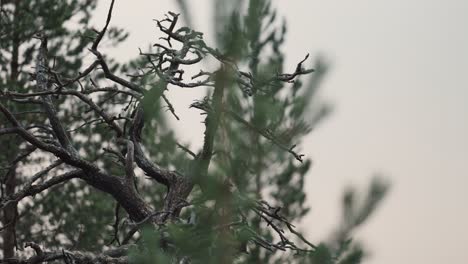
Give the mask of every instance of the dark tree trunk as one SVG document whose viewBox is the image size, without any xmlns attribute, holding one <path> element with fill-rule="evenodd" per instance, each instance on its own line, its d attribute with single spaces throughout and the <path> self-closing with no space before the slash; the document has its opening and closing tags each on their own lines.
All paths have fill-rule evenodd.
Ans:
<svg viewBox="0 0 468 264">
<path fill-rule="evenodd" d="M 15 256 L 16 234 L 17 203 L 10 203 L 4 208 L 2 221 L 4 226 L 7 226 L 2 233 L 3 243 L 3 258 L 11 258 Z M 13 30 L 11 52 L 12 56 L 10 66 L 10 80 L 14 87 L 18 80 L 19 70 L 19 49 L 21 44 L 19 32 L 18 30 Z M 12 166 L 4 177 L 5 191 L 4 195 L 7 197 L 14 194 L 17 182 L 16 164 L 12 164 Z M 18 151 L 18 144 L 17 140 L 13 140 L 13 142 L 8 142 L 7 147 L 8 156 L 15 157 Z M 20 0 L 15 0 L 14 3 L 15 7 L 14 16 L 14 24 L 17 25 L 19 20 L 19 9 Z"/>
<path fill-rule="evenodd" d="M 3 225 L 6 227 L 2 233 L 3 239 L 3 252 L 4 258 L 9 258 L 14 257 L 14 250 L 16 242 L 15 225 L 17 213 L 17 203 L 10 203 L 4 208 L 3 213 Z M 16 165 L 14 165 L 8 172 L 5 177 L 5 193 L 7 196 L 13 194 L 15 190 L 16 184 Z"/>
</svg>

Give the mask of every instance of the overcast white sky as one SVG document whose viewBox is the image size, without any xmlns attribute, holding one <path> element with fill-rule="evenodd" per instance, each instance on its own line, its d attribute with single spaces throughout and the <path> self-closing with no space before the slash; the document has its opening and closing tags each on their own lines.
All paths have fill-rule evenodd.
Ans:
<svg viewBox="0 0 468 264">
<path fill-rule="evenodd" d="M 351 1 L 275 0 L 280 13 L 287 18 L 289 31 L 286 48 L 289 68 L 294 69 L 295 63 L 307 53 L 312 55 L 325 54 L 332 63 L 332 68 L 321 89 L 321 96 L 334 105 L 334 113 L 304 141 L 305 153 L 313 158 L 315 164 L 307 178 L 308 200 L 313 212 L 301 223 L 309 238 L 316 241 L 326 236 L 339 217 L 339 201 L 343 188 L 350 184 L 364 185 L 374 172 L 384 172 L 392 180 L 393 188 L 388 198 L 366 225 L 357 234 L 374 253 L 367 263 L 391 264 L 398 263 L 468 263 L 468 76 L 466 72 L 468 68 L 468 0 L 357 0 Z M 117 1 L 112 24 L 126 28 L 131 34 L 129 40 L 118 50 L 110 53 L 123 60 L 137 55 L 137 49 L 155 41 L 153 18 L 160 18 L 167 10 L 176 10 L 173 1 L 140 0 L 136 1 Z M 189 0 L 197 29 L 206 32 L 210 30 L 210 0 Z M 174 94 L 181 110 L 190 103 L 193 94 Z M 101 0 L 99 13 L 103 21 L 109 0 Z M 196 129 L 189 134 L 180 134 L 187 140 L 200 138 Z M 181 113 L 182 121 L 197 118 L 189 113 Z"/>
</svg>

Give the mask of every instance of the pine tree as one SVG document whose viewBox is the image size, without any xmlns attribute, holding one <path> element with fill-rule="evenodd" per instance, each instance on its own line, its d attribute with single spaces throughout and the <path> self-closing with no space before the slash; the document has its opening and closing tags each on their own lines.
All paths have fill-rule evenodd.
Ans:
<svg viewBox="0 0 468 264">
<path fill-rule="evenodd" d="M 15 59 L 4 54 L 14 49 L 15 34 L 24 35 L 24 42 L 31 46 L 30 51 L 15 55 L 25 59 L 24 68 L 36 67 L 33 74 L 17 69 L 17 76 L 24 72 L 25 78 L 1 82 L 0 107 L 4 119 L 0 128 L 0 140 L 17 140 L 6 152 L 8 157 L 19 157 L 13 171 L 28 175 L 26 167 L 41 166 L 41 171 L 15 184 L 16 188 L 3 194 L 0 205 L 6 211 L 11 204 L 19 204 L 15 223 L 17 235 L 15 240 L 34 250 L 34 257 L 19 249 L 16 256 L 4 250 L 4 263 L 39 263 L 57 260 L 70 263 L 359 263 L 364 255 L 362 247 L 350 239 L 354 229 L 365 221 L 386 193 L 388 186 L 384 181 L 374 180 L 365 199 L 358 200 L 355 189 L 347 191 L 343 199 L 343 222 L 330 241 L 318 244 L 307 240 L 294 226 L 306 213 L 304 182 L 312 162 L 300 152 L 301 139 L 313 129 L 330 109 L 314 97 L 327 66 L 318 61 L 309 69 L 308 54 L 301 58 L 292 71 L 284 68 L 284 52 L 282 48 L 286 34 L 286 24 L 277 21 L 277 16 L 269 1 L 259 0 L 232 7 L 228 1 L 216 1 L 216 44 L 205 43 L 202 34 L 191 27 L 191 19 L 185 1 L 178 1 L 188 26 L 180 26 L 181 15 L 171 12 L 155 24 L 164 37 L 128 64 L 120 66 L 101 53 L 102 39 L 113 39 L 118 44 L 126 35 L 111 26 L 113 0 L 104 28 L 92 31 L 88 23 L 95 1 L 80 4 L 76 1 L 30 1 L 23 10 L 36 10 L 38 14 L 25 21 L 24 29 L 13 23 L 20 1 L 2 2 L 2 29 L 2 66 Z M 206 96 L 194 99 L 191 109 L 205 116 L 203 142 L 201 150 L 190 150 L 190 144 L 179 143 L 167 119 L 180 119 L 167 94 L 170 89 L 206 89 Z M 79 17 L 78 31 L 72 31 L 62 25 Z M 84 66 L 82 58 L 85 53 L 93 54 L 95 60 Z M 213 63 L 207 58 L 214 58 L 214 71 L 203 70 L 203 63 Z M 4 66 L 2 80 L 12 70 Z M 40 24 L 39 29 L 28 33 L 33 24 Z M 32 153 L 30 158 L 22 157 L 25 149 Z M 1 160 L 13 164 L 6 156 Z"/>
<path fill-rule="evenodd" d="M 60 1 L 53 0 L 41 1 L 29 1 L 13 0 L 0 2 L 0 91 L 7 96 L 9 91 L 18 92 L 26 92 L 34 90 L 30 82 L 34 69 L 38 46 L 37 36 L 40 32 L 48 36 L 48 51 L 55 56 L 49 59 L 52 71 L 59 71 L 66 76 L 73 76 L 82 68 L 87 47 L 93 41 L 94 29 L 89 23 L 92 13 L 96 7 L 97 1 L 93 0 L 81 1 L 76 0 Z M 64 214 L 63 209 L 71 201 L 76 201 L 75 195 L 63 196 L 48 195 L 47 197 L 36 196 L 34 203 L 25 203 L 21 208 L 17 208 L 17 203 L 11 203 L 4 208 L 2 218 L 4 229 L 2 233 L 3 241 L 3 253 L 5 257 L 13 257 L 15 247 L 18 241 L 37 239 L 51 243 L 57 239 L 44 232 L 48 225 L 57 226 Z M 37 149 L 32 146 L 28 146 L 16 135 L 0 136 L 0 145 L 7 150 L 0 153 L 1 168 L 0 173 L 2 181 L 2 199 L 14 194 L 17 185 L 24 183 L 27 179 L 23 176 L 30 174 L 29 170 L 35 167 L 27 164 L 40 163 L 45 155 L 37 155 Z M 35 105 L 31 105 L 12 100 L 5 103 L 13 112 L 31 122 L 36 120 L 38 125 L 45 121 Z M 120 29 L 113 27 L 109 30 L 108 38 L 112 41 L 111 45 L 115 45 L 126 38 L 126 34 Z M 68 117 L 79 114 L 83 109 L 77 108 L 71 113 L 65 109 L 63 122 L 70 126 L 74 123 Z M 71 230 L 80 223 L 78 220 L 58 226 L 64 229 Z M 7 127 L 7 121 L 0 115 L 0 127 Z M 65 192 L 71 194 L 76 193 L 76 189 Z M 38 226 L 37 231 L 30 228 L 34 225 Z M 77 213 L 72 219 L 80 220 Z M 61 104 L 64 101 L 58 98 L 57 103 Z M 90 236 L 89 244 L 95 244 Z M 68 189 L 73 185 L 68 185 L 64 187 Z M 95 200 L 103 196 L 98 194 Z M 44 217 L 39 219 L 38 214 Z"/>
</svg>

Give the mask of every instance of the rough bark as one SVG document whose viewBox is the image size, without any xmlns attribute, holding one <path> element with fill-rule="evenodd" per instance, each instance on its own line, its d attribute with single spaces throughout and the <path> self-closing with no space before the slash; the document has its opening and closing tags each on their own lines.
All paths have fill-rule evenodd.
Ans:
<svg viewBox="0 0 468 264">
<path fill-rule="evenodd" d="M 15 255 L 16 233 L 17 203 L 11 203 L 3 209 L 3 216 L 2 221 L 5 228 L 2 235 L 3 241 L 3 256 L 6 258 L 10 258 Z M 17 85 L 19 70 L 19 49 L 21 44 L 20 39 L 20 32 L 14 30 L 12 37 L 10 72 L 10 80 L 13 85 Z M 16 164 L 12 164 L 12 166 L 5 175 L 5 195 L 8 196 L 14 194 L 15 192 L 17 181 L 17 177 Z M 12 142 L 8 142 L 8 151 L 12 156 L 16 156 L 18 152 L 18 143 L 16 137 Z M 14 25 L 18 25 L 18 21 L 20 18 L 19 8 L 20 0 L 16 0 L 13 2 L 15 9 L 13 16 L 13 21 Z"/>
</svg>

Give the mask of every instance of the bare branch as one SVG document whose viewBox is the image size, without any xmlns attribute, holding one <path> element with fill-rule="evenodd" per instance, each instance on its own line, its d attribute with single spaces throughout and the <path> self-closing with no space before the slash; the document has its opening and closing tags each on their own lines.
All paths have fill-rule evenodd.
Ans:
<svg viewBox="0 0 468 264">
<path fill-rule="evenodd" d="M 46 95 L 43 98 L 44 103 L 43 105 L 47 113 L 47 115 L 55 135 L 58 139 L 62 146 L 68 151 L 74 155 L 77 155 L 76 149 L 72 145 L 70 140 L 66 132 L 57 116 L 57 112 L 55 107 L 50 96 Z M 43 34 L 39 36 L 41 43 L 38 55 L 36 67 L 36 76 L 37 86 L 39 91 L 43 92 L 48 90 L 48 81 L 47 68 L 48 70 L 47 61 L 47 37 Z"/>
<path fill-rule="evenodd" d="M 149 160 L 146 156 L 141 147 L 139 143 L 141 140 L 141 135 L 144 124 L 144 118 L 142 106 L 138 106 L 135 113 L 132 124 L 130 128 L 130 137 L 134 145 L 135 156 L 135 160 L 138 166 L 150 177 L 162 184 L 169 186 L 170 178 L 172 177 L 172 173 L 168 171 L 164 170 L 160 168 Z"/>
<path fill-rule="evenodd" d="M 93 44 L 92 47 L 93 50 L 97 50 L 99 44 L 105 34 L 108 27 L 110 23 L 112 15 L 112 12 L 115 0 L 112 0 L 108 12 L 107 19 L 105 25 L 101 31 L 100 31 Z"/>
<path fill-rule="evenodd" d="M 294 73 L 290 74 L 278 74 L 277 76 L 278 80 L 287 82 L 291 82 L 296 76 L 301 75 L 308 74 L 314 72 L 314 70 L 312 69 L 303 69 L 302 66 L 303 62 L 305 62 L 309 56 L 309 54 L 307 54 L 305 58 L 300 62 L 298 64 L 296 68 Z"/>
<path fill-rule="evenodd" d="M 35 243 L 30 242 L 25 244 L 25 247 L 30 247 L 34 249 L 37 255 L 27 258 L 19 258 L 21 257 L 6 259 L 0 259 L 0 263 L 5 264 L 38 264 L 51 262 L 61 260 L 65 263 L 101 263 L 124 264 L 128 264 L 129 262 L 127 255 L 129 249 L 134 245 L 129 245 L 98 253 L 78 251 L 59 250 L 55 251 L 47 251 L 40 248 L 40 246 Z"/>
<path fill-rule="evenodd" d="M 291 146 L 293 147 L 288 147 L 278 141 L 274 135 L 268 131 L 263 129 L 260 129 L 251 124 L 247 121 L 245 120 L 234 112 L 229 110 L 224 110 L 231 117 L 238 122 L 242 124 L 251 130 L 261 135 L 265 138 L 269 140 L 277 146 L 283 150 L 288 152 L 295 157 L 295 159 L 301 162 L 303 162 L 303 160 L 304 154 L 299 154 L 294 151 L 294 149 L 296 145 Z"/>
<path fill-rule="evenodd" d="M 135 175 L 133 167 L 134 159 L 134 145 L 132 141 L 131 140 L 127 140 L 127 151 L 126 155 L 125 164 L 126 177 L 127 185 L 132 187 L 133 189 L 134 185 Z"/>
<path fill-rule="evenodd" d="M 83 177 L 83 170 L 74 170 L 54 177 L 40 184 L 34 185 L 33 184 L 34 181 L 41 176 L 46 173 L 52 168 L 48 167 L 48 168 L 35 175 L 31 181 L 26 184 L 23 188 L 11 196 L 5 199 L 0 202 L 0 207 L 3 208 L 11 203 L 17 203 L 27 196 L 32 196 L 41 193 L 41 192 L 50 188 L 55 185 L 63 183 L 71 179 L 76 178 Z"/>
</svg>

